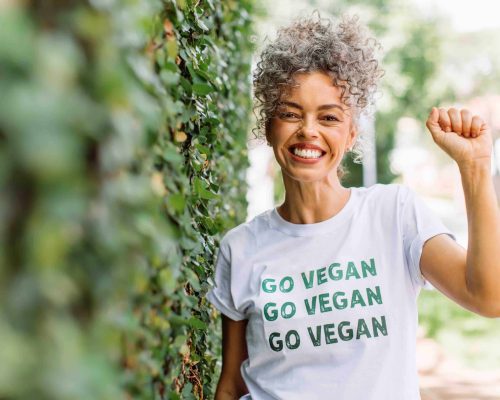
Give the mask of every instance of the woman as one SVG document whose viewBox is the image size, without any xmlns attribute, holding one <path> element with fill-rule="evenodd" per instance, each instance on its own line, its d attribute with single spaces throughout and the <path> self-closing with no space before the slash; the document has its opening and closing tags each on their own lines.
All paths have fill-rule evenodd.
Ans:
<svg viewBox="0 0 500 400">
<path fill-rule="evenodd" d="M 486 317 L 500 317 L 500 227 L 497 201 L 490 174 L 492 138 L 488 126 L 478 117 L 465 110 L 431 108 L 427 126 L 435 142 L 456 161 L 460 169 L 466 202 L 469 228 L 469 245 L 466 251 L 454 241 L 454 236 L 406 186 L 395 184 L 345 189 L 341 183 L 341 162 L 347 151 L 358 151 L 358 118 L 370 103 L 381 71 L 375 58 L 376 41 L 367 37 L 355 19 L 345 19 L 336 25 L 317 18 L 304 18 L 279 31 L 277 38 L 263 52 L 254 77 L 255 93 L 260 110 L 258 127 L 262 130 L 281 168 L 286 194 L 284 203 L 227 232 L 220 244 L 215 276 L 216 286 L 206 296 L 223 314 L 223 365 L 215 399 L 266 399 L 411 400 L 420 399 L 415 361 L 417 317 L 417 297 L 426 280 L 461 306 Z"/>
</svg>

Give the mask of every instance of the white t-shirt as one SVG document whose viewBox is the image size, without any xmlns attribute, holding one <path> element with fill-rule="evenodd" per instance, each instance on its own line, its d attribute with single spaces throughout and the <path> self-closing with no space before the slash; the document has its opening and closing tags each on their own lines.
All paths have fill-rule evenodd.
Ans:
<svg viewBox="0 0 500 400">
<path fill-rule="evenodd" d="M 248 319 L 246 334 L 248 357 L 241 365 L 241 373 L 250 393 L 242 398 L 256 400 L 280 399 L 391 400 L 420 400 L 416 359 L 417 297 L 425 282 L 419 267 L 421 251 L 426 240 L 438 234 L 445 233 L 454 236 L 411 189 L 399 184 L 377 184 L 368 188 L 352 187 L 349 200 L 339 213 L 327 220 L 311 224 L 294 224 L 287 221 L 273 208 L 228 231 L 221 241 L 215 271 L 215 286 L 205 296 L 220 311 L 233 320 Z"/>
</svg>

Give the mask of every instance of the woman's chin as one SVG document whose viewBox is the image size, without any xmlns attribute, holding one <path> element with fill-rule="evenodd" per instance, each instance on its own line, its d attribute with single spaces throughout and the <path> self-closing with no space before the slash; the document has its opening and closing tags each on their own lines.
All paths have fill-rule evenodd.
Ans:
<svg viewBox="0 0 500 400">
<path fill-rule="evenodd" d="M 283 174 L 295 181 L 306 183 L 310 183 L 314 182 L 323 181 L 333 174 L 335 170 L 328 170 L 323 168 L 320 170 L 302 170 L 298 171 L 297 169 L 290 170 L 288 169 L 286 170 L 282 169 Z M 336 172 L 334 175 L 336 176 Z"/>
<path fill-rule="evenodd" d="M 295 180 L 307 182 L 317 181 L 322 180 L 326 177 L 331 176 L 333 173 L 336 177 L 336 173 L 338 166 L 333 163 L 328 165 L 326 158 L 318 161 L 318 163 L 310 164 L 304 164 L 287 160 L 287 162 L 280 165 L 283 173 Z"/>
</svg>

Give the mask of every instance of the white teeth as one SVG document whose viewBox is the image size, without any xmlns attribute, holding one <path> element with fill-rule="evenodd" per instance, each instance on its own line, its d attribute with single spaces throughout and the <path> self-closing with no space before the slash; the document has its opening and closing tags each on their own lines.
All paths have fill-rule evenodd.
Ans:
<svg viewBox="0 0 500 400">
<path fill-rule="evenodd" d="M 309 149 L 300 149 L 296 147 L 293 149 L 293 153 L 298 156 L 305 158 L 318 158 L 322 155 L 321 151 Z"/>
</svg>

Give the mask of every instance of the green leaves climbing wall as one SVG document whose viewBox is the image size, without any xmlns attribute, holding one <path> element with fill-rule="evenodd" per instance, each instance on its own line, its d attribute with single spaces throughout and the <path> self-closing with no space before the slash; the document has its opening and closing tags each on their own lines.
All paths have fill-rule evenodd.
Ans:
<svg viewBox="0 0 500 400">
<path fill-rule="evenodd" d="M 46 1 L 8 1 L 0 4 L 0 180 L 2 187 L 0 202 L 0 398 L 11 399 L 187 399 L 210 398 L 215 387 L 216 361 L 220 356 L 217 313 L 203 298 L 209 286 L 220 233 L 243 221 L 246 209 L 245 192 L 246 145 L 250 107 L 251 1 L 95 0 L 88 2 L 50 0 Z"/>
</svg>

